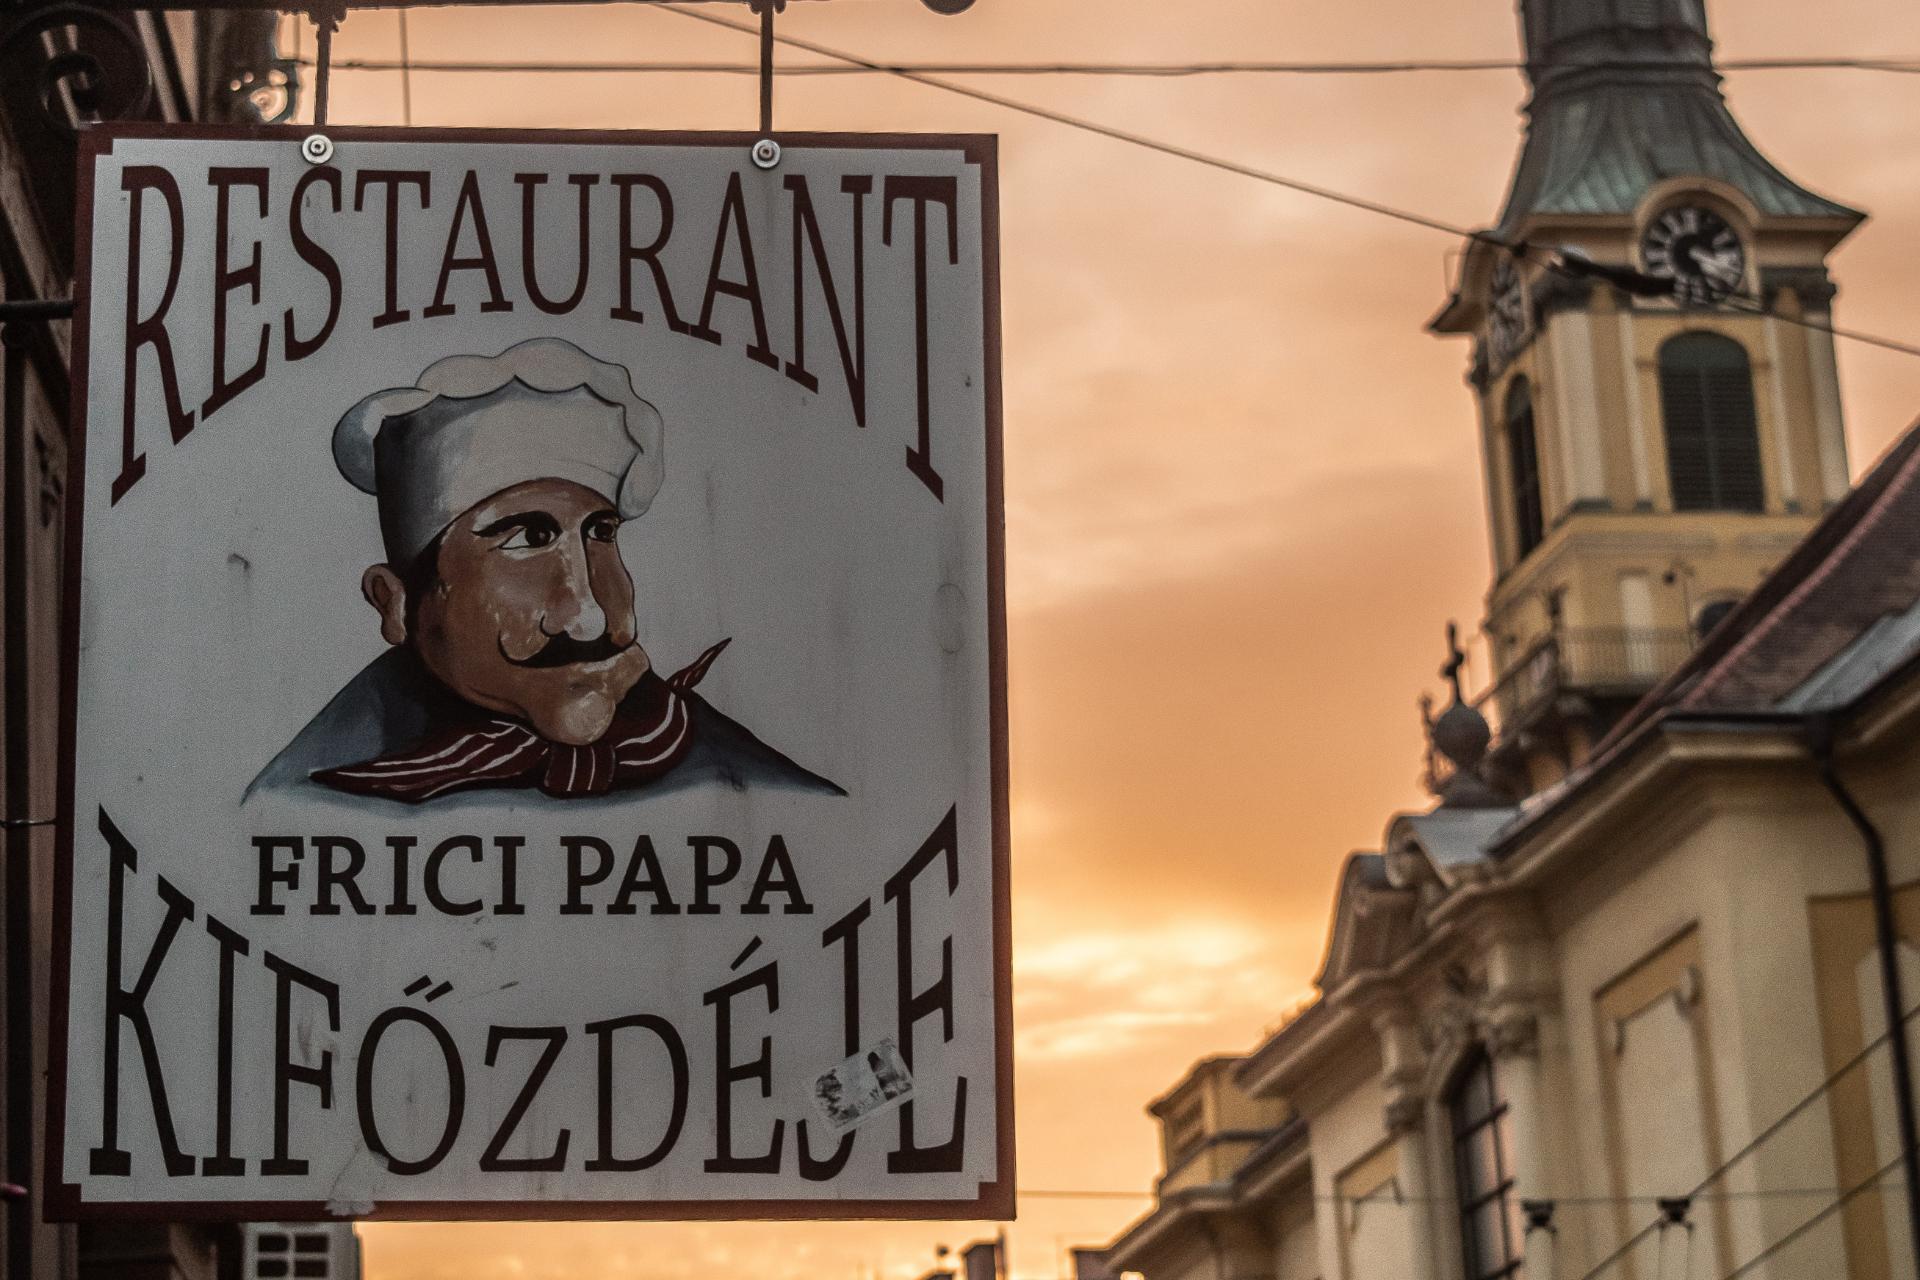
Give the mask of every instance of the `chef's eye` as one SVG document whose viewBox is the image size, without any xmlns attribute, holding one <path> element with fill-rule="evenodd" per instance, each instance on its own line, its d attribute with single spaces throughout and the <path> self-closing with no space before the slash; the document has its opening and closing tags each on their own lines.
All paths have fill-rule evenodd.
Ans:
<svg viewBox="0 0 1920 1280">
<path fill-rule="evenodd" d="M 609 543 L 615 541 L 621 522 L 617 516 L 609 515 L 598 515 L 590 518 L 584 525 L 585 535 L 591 540 Z"/>
<path fill-rule="evenodd" d="M 518 528 L 500 545 L 500 549 L 534 549 L 546 546 L 554 541 L 557 535 L 557 531 L 546 525 L 523 525 Z"/>
</svg>

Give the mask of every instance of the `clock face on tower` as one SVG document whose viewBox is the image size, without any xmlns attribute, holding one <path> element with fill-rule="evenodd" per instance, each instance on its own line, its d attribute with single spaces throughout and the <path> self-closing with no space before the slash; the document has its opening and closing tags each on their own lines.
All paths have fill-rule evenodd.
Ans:
<svg viewBox="0 0 1920 1280">
<path fill-rule="evenodd" d="M 1518 351 L 1525 341 L 1529 326 L 1529 320 L 1525 284 L 1511 257 L 1504 255 L 1495 264 L 1491 282 L 1488 328 L 1491 362 L 1496 370 L 1504 366 Z"/>
<path fill-rule="evenodd" d="M 1642 252 L 1648 273 L 1672 280 L 1675 298 L 1683 304 L 1701 306 L 1717 303 L 1739 290 L 1745 273 L 1745 252 L 1739 236 L 1720 214 L 1699 206 L 1683 205 L 1664 210 L 1649 226 L 1642 240 Z"/>
</svg>

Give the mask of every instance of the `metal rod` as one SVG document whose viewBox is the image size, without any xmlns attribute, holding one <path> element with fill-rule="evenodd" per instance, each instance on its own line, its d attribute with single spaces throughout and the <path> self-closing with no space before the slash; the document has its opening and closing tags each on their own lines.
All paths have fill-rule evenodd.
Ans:
<svg viewBox="0 0 1920 1280">
<path fill-rule="evenodd" d="M 1809 725 L 1809 738 L 1822 781 L 1861 837 L 1867 854 L 1885 1018 L 1891 1032 L 1889 1040 L 1910 1240 L 1916 1262 L 1920 1264 L 1920 1122 L 1916 1116 L 1911 1055 L 1905 1020 L 1906 1007 L 1898 951 L 1898 938 L 1890 876 L 1883 837 L 1840 778 L 1834 763 L 1831 725 L 1822 720 Z"/>
<path fill-rule="evenodd" d="M 329 99 L 332 38 L 338 22 L 335 13 L 316 8 L 311 14 L 316 27 L 316 69 L 313 125 L 323 128 L 327 123 Z"/>
<path fill-rule="evenodd" d="M 773 131 L 773 99 L 774 93 L 775 33 L 774 29 L 777 0 L 761 0 L 760 57 L 760 133 L 770 136 Z"/>
<path fill-rule="evenodd" d="M 71 318 L 75 306 L 71 299 L 27 299 L 0 301 L 0 325 L 24 322 L 45 321 Z"/>
<path fill-rule="evenodd" d="M 11 820 L 5 830 L 4 909 L 0 913 L 0 928 L 4 928 L 6 1165 L 8 1181 L 25 1187 L 34 1184 L 34 1034 L 32 944 L 33 835 L 24 825 L 32 808 L 31 672 L 27 537 L 28 522 L 26 389 L 28 332 L 15 320 L 0 326 L 0 347 L 4 348 L 5 493 L 0 499 L 4 512 L 4 555 L 0 557 L 0 598 L 4 599 L 4 763 L 5 815 Z M 31 1197 L 18 1197 L 7 1202 L 7 1275 L 33 1276 L 35 1206 Z"/>
<path fill-rule="evenodd" d="M 403 124 L 409 126 L 413 124 L 411 73 L 408 14 L 405 8 L 398 10 L 398 41 L 402 67 L 401 83 Z"/>
</svg>

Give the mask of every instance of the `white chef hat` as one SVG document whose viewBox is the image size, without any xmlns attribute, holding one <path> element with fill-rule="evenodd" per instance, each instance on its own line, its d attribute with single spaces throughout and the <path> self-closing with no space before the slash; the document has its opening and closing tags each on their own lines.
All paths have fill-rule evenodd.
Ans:
<svg viewBox="0 0 1920 1280">
<path fill-rule="evenodd" d="M 554 478 L 572 481 L 604 496 L 625 518 L 645 512 L 664 480 L 664 421 L 654 406 L 636 396 L 627 368 L 597 359 L 561 338 L 538 338 L 522 342 L 493 357 L 458 355 L 439 360 L 424 371 L 415 386 L 380 391 L 356 403 L 336 424 L 331 449 L 340 472 L 355 487 L 376 497 L 389 563 L 405 568 L 460 514 L 502 490 L 533 479 Z"/>
</svg>

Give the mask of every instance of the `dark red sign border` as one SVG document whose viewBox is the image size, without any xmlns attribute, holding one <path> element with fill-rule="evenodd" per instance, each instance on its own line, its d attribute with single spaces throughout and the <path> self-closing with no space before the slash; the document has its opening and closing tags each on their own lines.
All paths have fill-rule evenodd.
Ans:
<svg viewBox="0 0 1920 1280">
<path fill-rule="evenodd" d="M 997 1169 L 972 1200 L 754 1199 L 702 1201 L 387 1201 L 355 1219 L 428 1221 L 495 1220 L 1010 1220 L 1015 1216 L 1007 710 L 998 177 L 995 134 L 820 133 L 770 134 L 784 148 L 956 151 L 980 170 L 981 190 L 991 723 L 991 754 Z M 120 122 L 88 128 L 79 138 L 68 494 L 63 574 L 57 848 L 45 1183 L 48 1221 L 338 1221 L 322 1201 L 85 1201 L 78 1185 L 64 1180 L 68 1003 L 70 976 L 78 653 L 85 478 L 94 170 L 120 138 L 253 141 L 278 140 L 291 147 L 316 130 L 297 126 L 217 127 Z M 744 157 L 762 133 L 722 131 L 608 131 L 330 127 L 322 131 L 336 141 L 733 147 Z"/>
</svg>

